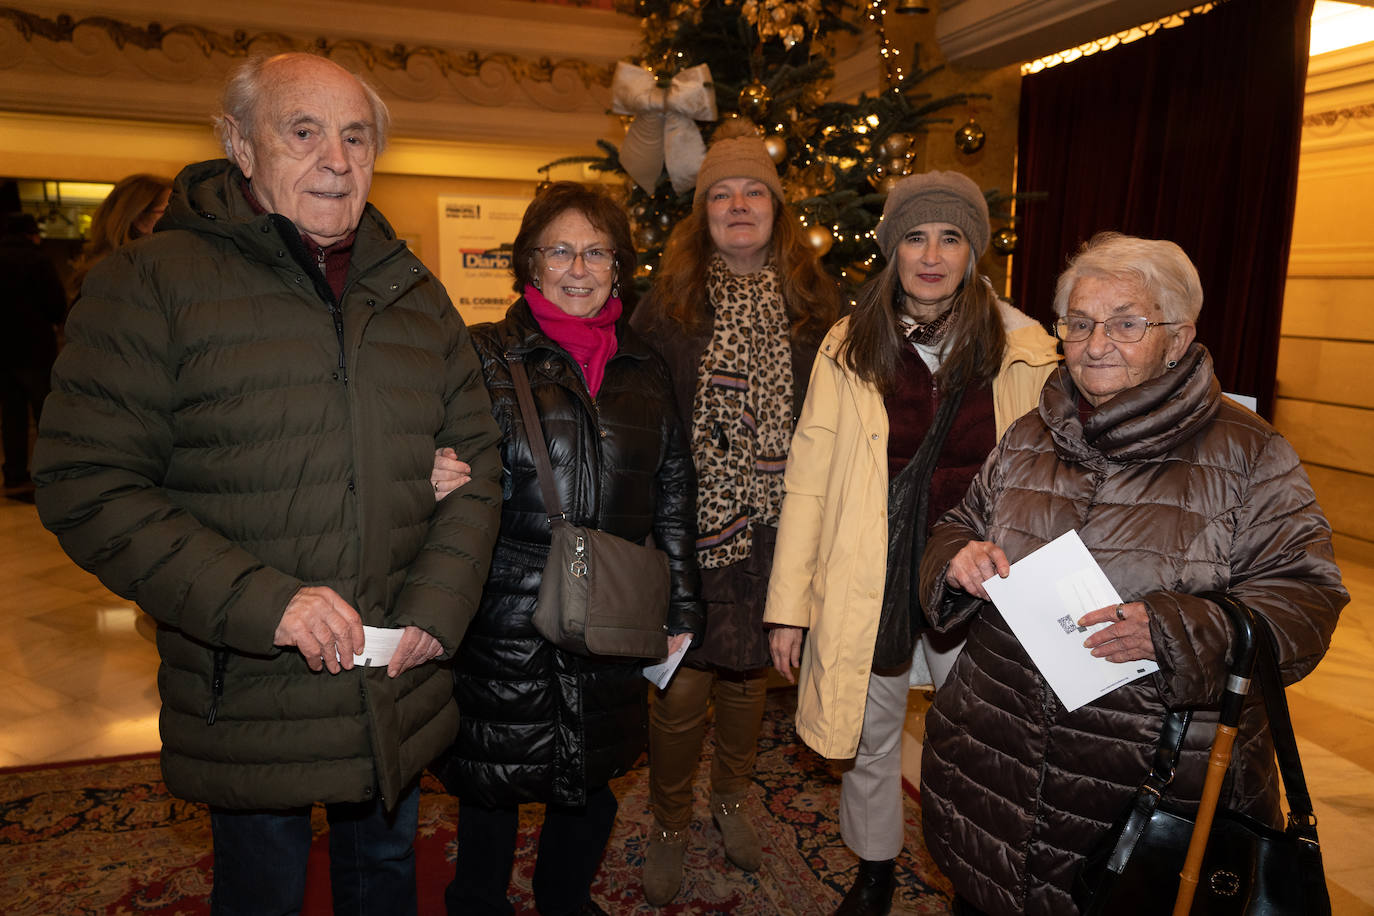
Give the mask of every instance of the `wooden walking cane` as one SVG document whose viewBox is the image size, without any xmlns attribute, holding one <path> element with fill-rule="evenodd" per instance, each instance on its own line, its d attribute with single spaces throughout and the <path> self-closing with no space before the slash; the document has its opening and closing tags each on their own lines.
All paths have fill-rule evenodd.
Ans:
<svg viewBox="0 0 1374 916">
<path fill-rule="evenodd" d="M 1211 750 L 1203 789 L 1180 880 L 1172 916 L 1188 916 L 1198 884 L 1208 840 L 1223 781 L 1229 766 L 1243 703 L 1248 692 L 1255 654 L 1254 622 L 1248 607 L 1223 593 L 1210 593 L 1203 596 L 1219 604 L 1230 616 L 1236 632 L 1233 647 L 1233 657 L 1221 703 L 1217 731 Z"/>
</svg>

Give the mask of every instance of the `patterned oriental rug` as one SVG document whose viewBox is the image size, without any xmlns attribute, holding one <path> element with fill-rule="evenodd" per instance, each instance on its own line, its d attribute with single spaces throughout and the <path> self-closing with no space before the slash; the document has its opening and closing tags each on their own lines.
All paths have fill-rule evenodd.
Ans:
<svg viewBox="0 0 1374 916">
<path fill-rule="evenodd" d="M 208 914 L 212 862 L 209 820 L 205 807 L 168 796 L 153 755 L 0 770 L 0 911 L 11 916 L 48 916 L 52 914 Z M 746 874 L 725 861 L 719 834 L 707 813 L 706 757 L 697 782 L 697 814 L 686 858 L 687 879 L 676 902 L 659 910 L 645 903 L 639 879 L 648 830 L 647 769 L 642 766 L 612 783 L 620 804 L 620 816 L 592 896 L 610 914 L 707 914 L 815 916 L 833 913 L 855 874 L 856 860 L 840 840 L 838 825 L 838 770 L 797 741 L 793 727 L 794 693 L 772 690 L 760 740 L 756 789 L 748 803 L 764 844 L 764 865 L 756 874 Z M 428 774 L 423 784 L 417 854 L 421 914 L 443 914 L 443 886 L 451 879 L 457 804 Z M 948 914 L 950 887 L 929 860 L 921 840 L 919 807 L 906 796 L 906 849 L 898 861 L 899 888 L 893 914 Z M 534 914 L 531 884 L 538 829 L 538 806 L 524 809 L 511 898 L 519 914 Z M 331 912 L 323 813 L 318 807 L 305 914 Z"/>
</svg>

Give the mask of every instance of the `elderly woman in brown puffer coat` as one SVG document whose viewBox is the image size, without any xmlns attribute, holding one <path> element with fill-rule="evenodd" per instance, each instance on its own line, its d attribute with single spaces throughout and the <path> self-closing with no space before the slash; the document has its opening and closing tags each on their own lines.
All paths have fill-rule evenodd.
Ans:
<svg viewBox="0 0 1374 916">
<path fill-rule="evenodd" d="M 955 913 L 1060 914 L 1077 912 L 1070 888 L 1085 855 L 1096 846 L 1144 779 L 1166 710 L 1196 710 L 1170 796 L 1186 803 L 1198 800 L 1232 635 L 1225 611 L 1199 594 L 1227 589 L 1265 620 L 1275 635 L 1284 682 L 1303 678 L 1323 656 L 1347 596 L 1333 559 L 1329 529 L 1294 449 L 1266 422 L 1222 395 L 1207 350 L 1193 340 L 1203 292 L 1194 266 L 1174 243 L 1104 233 L 1087 244 L 1058 281 L 1055 304 L 1066 364 L 1047 381 L 1038 410 L 1013 424 L 959 505 L 931 533 L 921 567 L 922 601 L 932 625 L 942 629 L 972 619 L 966 646 L 928 716 L 921 788 L 925 837 L 933 857 L 957 890 Z M 981 583 L 1073 528 L 1126 602 L 1084 614 L 1079 625 L 1111 624 L 1085 639 L 1092 654 L 1115 661 L 1154 660 L 1160 669 L 1068 713 L 991 603 Z M 1263 705 L 1253 697 L 1244 710 L 1222 804 L 1278 826 L 1277 780 Z"/>
</svg>

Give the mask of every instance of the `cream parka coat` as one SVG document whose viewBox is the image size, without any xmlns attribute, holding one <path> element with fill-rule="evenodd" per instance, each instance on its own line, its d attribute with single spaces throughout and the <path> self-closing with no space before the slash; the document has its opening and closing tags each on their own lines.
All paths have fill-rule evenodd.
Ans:
<svg viewBox="0 0 1374 916">
<path fill-rule="evenodd" d="M 881 392 L 856 377 L 836 359 L 850 322 L 844 317 L 827 333 L 814 363 L 808 394 L 794 434 L 785 476 L 785 493 L 764 619 L 766 623 L 810 629 L 801 656 L 796 725 L 800 738 L 827 758 L 850 758 L 856 753 L 863 721 L 885 580 L 888 537 L 886 517 L 889 483 L 887 464 L 888 420 Z M 993 384 L 996 433 L 999 438 L 1012 421 L 1036 407 L 1043 383 L 1057 365 L 1056 342 L 1037 323 L 1009 305 L 998 303 L 1008 340 L 1002 366 Z"/>
</svg>

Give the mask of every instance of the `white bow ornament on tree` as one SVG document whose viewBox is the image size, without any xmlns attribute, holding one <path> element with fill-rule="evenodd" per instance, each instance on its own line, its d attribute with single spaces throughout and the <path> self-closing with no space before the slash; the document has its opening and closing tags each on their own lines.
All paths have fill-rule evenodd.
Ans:
<svg viewBox="0 0 1374 916">
<path fill-rule="evenodd" d="M 705 153 L 705 145 L 694 121 L 714 121 L 718 115 L 708 65 L 702 64 L 681 71 L 673 77 L 667 90 L 659 88 L 654 73 L 621 60 L 617 65 L 612 87 L 613 99 L 612 110 L 617 114 L 634 116 L 620 151 L 620 161 L 626 172 L 645 192 L 652 193 L 665 164 L 674 190 L 680 194 L 692 188 Z"/>
</svg>

